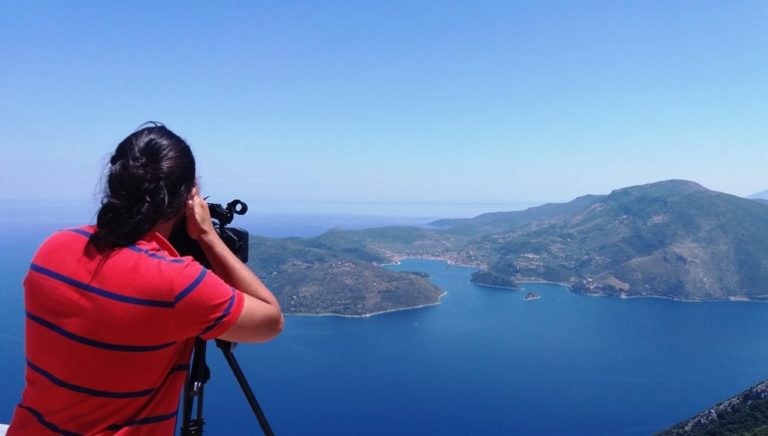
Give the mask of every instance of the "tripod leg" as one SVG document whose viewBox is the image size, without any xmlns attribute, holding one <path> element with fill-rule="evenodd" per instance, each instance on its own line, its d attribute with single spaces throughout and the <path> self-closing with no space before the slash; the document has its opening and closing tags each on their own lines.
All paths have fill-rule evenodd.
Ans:
<svg viewBox="0 0 768 436">
<path fill-rule="evenodd" d="M 216 344 L 222 351 L 226 360 L 230 366 L 239 384 L 261 427 L 264 434 L 268 436 L 275 436 L 271 428 L 263 411 L 260 406 L 247 381 L 244 374 L 237 361 L 232 353 L 233 343 L 221 340 L 216 340 Z"/>
<path fill-rule="evenodd" d="M 181 436 L 196 436 L 202 434 L 204 422 L 203 415 L 203 405 L 204 385 L 210 378 L 210 371 L 206 363 L 206 342 L 199 338 L 196 338 L 195 347 L 192 363 L 184 391 L 183 418 L 181 432 Z M 192 410 L 194 403 L 195 397 L 198 397 L 196 418 L 192 420 Z"/>
</svg>

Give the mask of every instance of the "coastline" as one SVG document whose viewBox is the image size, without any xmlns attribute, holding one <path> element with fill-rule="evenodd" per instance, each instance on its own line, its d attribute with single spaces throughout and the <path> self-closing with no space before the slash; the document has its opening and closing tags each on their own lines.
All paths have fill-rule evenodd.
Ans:
<svg viewBox="0 0 768 436">
<path fill-rule="evenodd" d="M 529 279 L 515 281 L 520 284 L 548 284 L 560 286 L 565 288 L 570 292 L 580 295 L 592 297 L 611 297 L 621 299 L 655 298 L 687 303 L 724 302 L 768 303 L 768 295 L 763 299 L 755 299 L 745 296 L 735 296 L 720 298 L 696 299 L 687 299 L 674 297 L 663 295 L 618 295 L 603 293 L 590 293 L 575 291 L 566 283 L 546 280 L 542 279 L 528 278 Z M 420 260 L 441 261 L 450 265 L 477 269 L 479 266 L 460 264 L 455 263 L 446 258 L 428 257 L 416 257 L 407 256 L 403 257 L 398 257 L 391 263 L 380 265 L 400 265 L 402 260 Z M 472 282 L 474 285 L 495 288 L 513 290 L 521 290 L 521 288 L 513 288 Z"/>
<path fill-rule="evenodd" d="M 587 297 L 611 297 L 621 299 L 634 299 L 651 298 L 662 299 L 685 303 L 730 302 L 759 303 L 768 303 L 768 295 L 763 299 L 754 299 L 744 296 L 704 299 L 687 299 L 661 295 L 619 295 L 603 293 L 592 293 L 575 291 L 566 283 L 540 279 L 528 278 L 529 279 L 516 281 L 521 285 L 530 284 L 543 284 L 556 285 L 564 288 L 570 292 Z M 437 302 L 420 305 L 385 310 L 362 314 L 318 313 L 285 313 L 286 316 L 336 317 L 347 318 L 367 318 L 378 315 L 394 312 L 412 310 L 438 305 L 447 293 L 444 289 Z M 481 269 L 477 265 L 459 264 L 447 258 L 403 256 L 405 257 L 393 257 L 391 261 L 387 263 L 377 264 L 382 267 L 401 265 L 404 260 L 422 260 L 443 262 L 448 265 L 452 266 L 475 269 Z M 516 288 L 478 283 L 471 281 L 472 285 L 516 291 L 525 290 L 521 287 Z"/>
<path fill-rule="evenodd" d="M 619 295 L 604 293 L 592 293 L 576 291 L 567 283 L 537 279 L 518 280 L 518 284 L 548 284 L 560 286 L 565 288 L 570 292 L 580 295 L 590 297 L 603 297 L 623 299 L 631 299 L 654 298 L 686 303 L 728 302 L 763 303 L 768 303 L 768 295 L 763 296 L 761 299 L 756 299 L 745 296 L 733 296 L 720 298 L 688 299 L 675 297 L 664 295 Z M 506 287 L 480 284 L 473 282 L 475 285 L 508 289 L 516 289 Z"/>
<path fill-rule="evenodd" d="M 611 294 L 591 293 L 579 292 L 568 288 L 572 292 L 580 295 L 596 297 L 611 297 L 621 299 L 639 299 L 646 298 L 661 299 L 685 303 L 723 303 L 727 302 L 744 303 L 768 303 L 768 300 L 764 299 L 754 299 L 744 296 L 738 296 L 718 298 L 694 299 L 689 299 L 660 295 L 617 295 Z"/>
<path fill-rule="evenodd" d="M 517 281 L 517 283 L 526 284 L 549 284 L 556 285 L 568 288 L 570 291 L 570 287 L 567 283 L 551 281 L 543 280 L 531 279 L 527 279 L 529 280 L 521 280 Z"/>
<path fill-rule="evenodd" d="M 470 281 L 473 285 L 491 288 L 504 289 L 514 291 L 519 291 L 522 289 L 518 287 L 513 287 L 496 285 L 492 285 L 488 284 L 480 283 L 470 280 Z"/>
<path fill-rule="evenodd" d="M 392 266 L 401 265 L 402 261 L 407 260 L 419 260 L 438 261 L 443 262 L 449 265 L 459 267 L 478 269 L 482 268 L 476 265 L 463 264 L 455 262 L 447 258 L 433 257 L 419 257 L 405 256 L 403 257 L 392 257 L 391 261 L 387 263 L 377 264 L 380 266 Z"/>
<path fill-rule="evenodd" d="M 441 299 L 448 293 L 444 291 L 438 298 L 438 301 L 434 303 L 429 303 L 421 305 L 398 308 L 374 312 L 366 314 L 353 315 L 351 314 L 327 313 L 285 313 L 286 316 L 297 316 L 324 317 L 328 316 L 331 317 L 354 318 L 368 318 L 377 315 L 401 311 L 404 311 L 417 309 L 434 306 L 441 304 Z"/>
</svg>

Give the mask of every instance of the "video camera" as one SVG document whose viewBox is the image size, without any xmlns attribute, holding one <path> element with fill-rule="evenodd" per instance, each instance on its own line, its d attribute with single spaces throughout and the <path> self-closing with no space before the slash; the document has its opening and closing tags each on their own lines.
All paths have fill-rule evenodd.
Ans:
<svg viewBox="0 0 768 436">
<path fill-rule="evenodd" d="M 239 199 L 235 199 L 224 206 L 216 203 L 207 203 L 210 213 L 214 228 L 228 248 L 245 264 L 248 260 L 249 232 L 241 228 L 227 227 L 233 220 L 235 215 L 244 215 L 248 210 L 247 204 Z M 212 266 L 197 242 L 192 239 L 187 233 L 185 220 L 180 220 L 176 225 L 171 233 L 170 242 L 182 256 L 191 256 L 208 269 L 212 269 Z"/>
</svg>

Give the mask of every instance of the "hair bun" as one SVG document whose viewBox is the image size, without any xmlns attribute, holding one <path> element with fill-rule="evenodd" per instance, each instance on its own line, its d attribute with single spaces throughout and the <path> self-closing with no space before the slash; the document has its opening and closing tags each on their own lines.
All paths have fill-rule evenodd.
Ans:
<svg viewBox="0 0 768 436">
<path fill-rule="evenodd" d="M 108 182 L 109 196 L 121 200 L 132 202 L 137 202 L 147 195 L 152 190 L 152 186 L 155 182 L 152 172 L 147 170 L 143 165 L 138 165 L 128 159 L 123 159 L 112 165 L 109 171 Z"/>
<path fill-rule="evenodd" d="M 126 160 L 131 168 L 136 171 L 139 172 L 143 171 L 147 169 L 148 163 L 147 159 L 139 153 L 137 151 L 127 156 Z"/>
<path fill-rule="evenodd" d="M 119 144 L 110 160 L 110 165 L 107 178 L 107 188 L 97 220 L 97 230 L 91 240 L 99 250 L 132 244 L 150 230 L 159 222 L 179 215 L 183 210 L 186 197 L 195 184 L 195 162 L 190 149 L 186 142 L 162 125 L 154 125 L 139 130 L 130 135 Z"/>
</svg>

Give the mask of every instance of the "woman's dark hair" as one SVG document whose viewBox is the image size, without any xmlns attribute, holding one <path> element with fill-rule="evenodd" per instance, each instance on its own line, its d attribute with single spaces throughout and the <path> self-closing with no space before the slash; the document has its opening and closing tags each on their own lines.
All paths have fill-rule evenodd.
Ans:
<svg viewBox="0 0 768 436">
<path fill-rule="evenodd" d="M 133 244 L 162 221 L 179 216 L 184 209 L 185 201 L 195 184 L 195 161 L 190 148 L 184 140 L 160 123 L 150 123 L 149 127 L 140 128 L 122 141 L 111 156 L 105 192 L 97 218 L 97 228 L 88 241 L 100 252 Z"/>
</svg>

